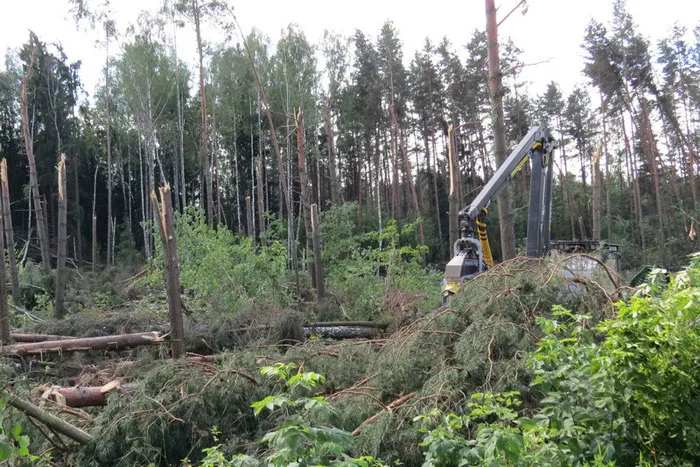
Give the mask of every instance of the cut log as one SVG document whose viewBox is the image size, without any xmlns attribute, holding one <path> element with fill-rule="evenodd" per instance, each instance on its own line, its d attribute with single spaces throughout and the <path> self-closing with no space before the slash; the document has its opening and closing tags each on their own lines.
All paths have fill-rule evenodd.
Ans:
<svg viewBox="0 0 700 467">
<path fill-rule="evenodd" d="M 123 385 L 109 383 L 103 386 L 87 387 L 78 387 L 62 388 L 54 387 L 47 390 L 42 397 L 44 397 L 57 403 L 69 407 L 76 408 L 102 406 L 106 405 L 107 401 L 107 394 L 111 392 L 117 392 L 121 394 L 126 394 L 134 392 L 137 388 L 137 384 L 127 384 Z"/>
<path fill-rule="evenodd" d="M 38 355 L 48 353 L 56 353 L 89 350 L 119 350 L 137 346 L 159 344 L 165 341 L 159 332 L 148 332 L 146 333 L 139 333 L 119 335 L 88 338 L 80 338 L 30 343 L 8 345 L 1 348 L 0 353 L 17 356 L 34 355 Z"/>
<path fill-rule="evenodd" d="M 25 400 L 19 398 L 5 391 L 0 391 L 0 395 L 5 396 L 9 405 L 36 419 L 55 431 L 68 437 L 81 444 L 88 444 L 94 439 L 93 436 L 79 428 L 72 425 L 45 411 L 39 407 Z"/>
<path fill-rule="evenodd" d="M 12 333 L 11 338 L 17 343 L 33 343 L 50 341 L 70 339 L 75 339 L 75 337 L 70 336 L 48 335 L 41 334 L 21 333 Z"/>
</svg>

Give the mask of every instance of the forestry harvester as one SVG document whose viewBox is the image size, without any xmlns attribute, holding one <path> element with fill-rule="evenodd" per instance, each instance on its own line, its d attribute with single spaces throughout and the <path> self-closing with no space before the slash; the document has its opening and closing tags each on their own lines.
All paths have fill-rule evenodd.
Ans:
<svg viewBox="0 0 700 467">
<path fill-rule="evenodd" d="M 619 246 L 592 241 L 572 241 L 552 242 L 550 236 L 551 203 L 553 174 L 553 152 L 557 145 L 555 140 L 549 132 L 540 127 L 533 127 L 519 143 L 470 205 L 459 212 L 460 237 L 453 246 L 454 256 L 447 264 L 442 285 L 443 304 L 447 302 L 450 296 L 456 293 L 461 283 L 472 278 L 493 266 L 493 259 L 487 233 L 487 208 L 492 201 L 530 159 L 531 163 L 531 174 L 529 208 L 527 227 L 526 253 L 527 257 L 536 258 L 544 257 L 549 251 L 556 250 L 566 253 L 587 252 L 603 249 L 606 257 L 614 258 L 614 269 L 619 270 Z"/>
</svg>

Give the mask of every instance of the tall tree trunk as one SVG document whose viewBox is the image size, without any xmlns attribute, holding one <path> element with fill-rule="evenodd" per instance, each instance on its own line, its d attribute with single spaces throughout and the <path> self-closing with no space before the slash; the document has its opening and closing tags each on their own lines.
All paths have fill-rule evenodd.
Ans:
<svg viewBox="0 0 700 467">
<path fill-rule="evenodd" d="M 612 215 L 611 192 L 612 186 L 610 172 L 610 155 L 608 149 L 607 115 L 607 107 L 601 90 L 600 92 L 602 125 L 603 131 L 603 151 L 605 159 L 605 190 L 606 206 L 607 228 L 607 238 L 608 242 L 612 241 Z"/>
<path fill-rule="evenodd" d="M 257 186 L 258 224 L 259 237 L 262 245 L 267 245 L 266 236 L 265 213 L 264 203 L 263 182 L 263 159 L 262 155 L 257 155 L 259 156 L 255 159 L 256 181 Z"/>
<path fill-rule="evenodd" d="M 112 247 L 114 234 L 112 226 L 112 166 L 111 143 L 111 115 L 110 94 L 111 90 L 110 85 L 109 60 L 109 35 L 107 32 L 107 53 L 105 69 L 105 82 L 107 98 L 106 99 L 106 141 L 107 163 L 107 215 L 108 223 L 107 246 L 107 264 L 112 264 L 113 252 Z"/>
<path fill-rule="evenodd" d="M 49 274 L 51 266 L 48 235 L 38 182 L 35 158 L 33 151 L 33 144 L 30 123 L 28 113 L 29 104 L 28 97 L 28 87 L 33 69 L 36 49 L 32 49 L 29 67 L 26 74 L 21 78 L 21 96 L 22 118 L 22 127 L 30 174 L 30 183 L 36 216 L 37 229 L 42 259 L 42 270 L 44 274 Z"/>
<path fill-rule="evenodd" d="M 502 76 L 500 69 L 498 34 L 498 26 L 496 16 L 495 0 L 485 0 L 487 27 L 487 41 L 489 76 L 489 84 L 492 112 L 492 119 L 494 130 L 494 150 L 497 169 L 504 163 L 506 156 L 505 129 L 504 124 Z M 506 260 L 515 256 L 515 238 L 514 221 L 511 206 L 511 197 L 507 185 L 501 192 L 498 198 L 499 219 L 501 239 L 502 259 Z"/>
<path fill-rule="evenodd" d="M 640 102 L 642 114 L 641 115 L 642 121 L 639 129 L 641 133 L 639 138 L 643 143 L 643 147 L 646 146 L 647 159 L 651 172 L 654 187 L 659 227 L 658 232 L 658 236 L 662 260 L 665 262 L 666 254 L 665 241 L 664 222 L 663 218 L 664 214 L 664 206 L 662 198 L 658 168 L 658 151 L 651 126 L 651 124 L 645 99 L 641 97 Z"/>
<path fill-rule="evenodd" d="M 601 198 L 602 182 L 601 178 L 602 176 L 600 168 L 600 151 L 598 148 L 593 155 L 593 201 L 592 212 L 593 228 L 592 239 L 595 241 L 601 241 Z"/>
<path fill-rule="evenodd" d="M 7 162 L 4 157 L 0 163 L 0 178 L 2 201 L 2 216 L 4 220 L 3 225 L 4 234 L 10 270 L 13 302 L 16 306 L 21 306 L 22 303 L 18 274 L 14 244 L 14 236 L 11 212 L 11 204 L 9 192 L 9 183 L 7 167 Z"/>
<path fill-rule="evenodd" d="M 316 280 L 317 298 L 319 302 L 323 300 L 325 293 L 325 289 L 322 257 L 321 248 L 321 234 L 319 224 L 319 216 L 317 203 L 310 206 L 311 210 L 311 216 L 312 236 L 314 263 L 314 269 L 316 276 Z"/>
<path fill-rule="evenodd" d="M 64 315 L 64 301 L 66 277 L 67 272 L 65 267 L 67 243 L 67 192 L 66 169 L 66 160 L 65 155 L 61 155 L 61 158 L 57 168 L 58 176 L 58 225 L 57 248 L 57 262 L 55 292 L 55 307 L 54 311 L 56 319 L 62 319 Z"/>
<path fill-rule="evenodd" d="M 412 171 L 407 149 L 405 143 L 405 136 L 403 130 L 399 128 L 398 122 L 394 106 L 390 106 L 390 114 L 395 131 L 399 133 L 399 143 L 401 151 L 404 168 L 405 178 L 409 186 L 415 218 L 420 218 L 421 212 L 419 203 L 413 178 Z M 422 246 L 425 242 L 425 238 L 422 220 L 419 224 L 419 240 Z"/>
<path fill-rule="evenodd" d="M 392 182 L 391 186 L 392 202 L 391 206 L 392 210 L 392 216 L 395 220 L 402 216 L 401 209 L 401 199 L 399 195 L 399 172 L 397 158 L 398 135 L 397 126 L 395 120 L 392 118 L 390 122 L 390 151 L 392 171 Z M 389 111 L 390 115 L 394 115 L 394 106 L 393 102 L 389 102 Z"/>
<path fill-rule="evenodd" d="M 307 242 L 312 239 L 311 210 L 311 197 L 309 191 L 309 182 L 307 172 L 305 154 L 305 128 L 303 111 L 300 108 L 297 114 L 296 112 L 295 120 L 297 136 L 297 143 L 298 167 L 301 197 L 303 212 L 303 217 Z M 311 262 L 309 269 L 312 284 L 313 288 L 317 288 L 315 269 L 315 263 Z"/>
<path fill-rule="evenodd" d="M 92 229 L 91 230 L 91 253 L 92 267 L 94 273 L 97 267 L 98 262 L 97 243 L 97 227 L 96 204 L 97 178 L 99 165 L 96 160 L 95 164 L 95 168 L 93 184 L 93 198 L 91 222 Z M 143 230 L 146 230 L 145 226 Z"/>
<path fill-rule="evenodd" d="M 340 199 L 336 165 L 336 159 L 334 137 L 332 126 L 330 96 L 325 101 L 324 111 L 325 123 L 325 131 L 328 143 L 330 186 L 331 202 L 334 206 L 338 204 Z"/>
<path fill-rule="evenodd" d="M 203 59 L 204 61 L 204 54 L 201 33 L 199 0 L 192 0 L 192 5 L 198 52 L 199 70 L 200 108 L 201 125 L 200 154 L 202 177 L 200 184 L 200 196 L 202 196 L 202 203 L 206 203 L 207 222 L 210 227 L 213 226 L 214 219 L 213 204 L 213 186 L 208 153 L 208 138 L 206 98 Z M 206 191 L 206 202 L 203 196 Z"/>
<path fill-rule="evenodd" d="M 633 181 L 633 190 L 635 206 L 635 210 L 637 221 L 637 229 L 639 232 L 641 245 L 641 249 L 646 262 L 646 243 L 644 229 L 642 222 L 643 216 L 641 205 L 641 190 L 640 190 L 638 173 L 636 164 L 636 160 L 632 152 L 630 142 L 627 133 L 624 118 L 624 114 L 621 117 L 621 123 L 623 132 L 623 136 L 625 144 L 626 155 L 630 161 L 630 176 Z"/>
<path fill-rule="evenodd" d="M 445 259 L 444 236 L 442 226 L 442 218 L 438 187 L 438 167 L 435 135 L 433 133 L 432 138 L 433 175 L 432 177 L 436 220 L 439 238 L 440 259 Z"/>
<path fill-rule="evenodd" d="M 456 136 L 456 130 L 452 123 L 448 128 L 448 154 L 449 176 L 449 232 L 450 250 L 459 238 L 460 234 L 458 215 L 461 201 L 461 176 L 458 164 Z"/>
<path fill-rule="evenodd" d="M 7 294 L 5 262 L 4 258 L 0 265 L 0 348 L 9 343 L 11 338 L 9 320 L 9 311 Z M 0 252 L 4 256 L 4 240 L 3 235 L 0 235 Z M 0 227 L 4 228 L 4 224 L 6 223 L 4 216 L 0 216 Z"/>
</svg>

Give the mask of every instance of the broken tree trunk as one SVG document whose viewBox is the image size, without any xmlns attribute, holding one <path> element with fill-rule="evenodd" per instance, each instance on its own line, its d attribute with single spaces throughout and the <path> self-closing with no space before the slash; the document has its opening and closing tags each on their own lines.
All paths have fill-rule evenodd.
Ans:
<svg viewBox="0 0 700 467">
<path fill-rule="evenodd" d="M 162 210 L 160 214 L 159 224 L 164 253 L 166 272 L 167 290 L 171 331 L 172 353 L 173 358 L 180 358 L 185 354 L 184 345 L 184 331 L 180 292 L 179 268 L 176 244 L 174 221 L 170 187 L 167 185 L 159 189 L 162 205 Z M 156 194 L 152 191 L 151 196 L 154 212 L 159 212 Z"/>
<path fill-rule="evenodd" d="M 94 440 L 93 436 L 79 428 L 72 425 L 47 412 L 35 405 L 25 400 L 21 399 L 6 391 L 1 391 L 0 394 L 5 396 L 9 405 L 23 412 L 27 415 L 43 423 L 48 427 L 57 432 L 81 444 L 88 444 Z"/>
<path fill-rule="evenodd" d="M 312 237 L 311 218 L 310 209 L 311 199 L 309 191 L 310 187 L 307 174 L 305 155 L 305 129 L 304 118 L 302 109 L 299 110 L 295 117 L 296 124 L 297 138 L 298 169 L 302 204 L 303 210 L 303 218 L 307 242 Z M 312 287 L 317 288 L 315 269 L 315 263 L 311 263 L 309 269 L 312 285 Z"/>
<path fill-rule="evenodd" d="M 138 346 L 158 344 L 165 342 L 159 332 L 147 332 L 145 333 L 139 333 L 109 336 L 105 336 L 88 338 L 79 338 L 31 343 L 6 345 L 0 348 L 0 353 L 13 356 L 21 356 L 38 355 L 48 353 L 53 353 L 70 352 L 88 350 L 118 350 Z"/>
<path fill-rule="evenodd" d="M 318 207 L 315 203 L 311 205 L 311 215 L 312 237 L 315 270 L 317 291 L 317 297 L 318 301 L 322 301 L 325 294 L 325 289 L 322 257 L 321 250 L 321 234 L 319 224 L 319 218 Z"/>
<path fill-rule="evenodd" d="M 39 188 L 36 168 L 28 109 L 29 109 L 28 88 L 28 84 L 33 70 L 36 48 L 32 50 L 30 62 L 26 75 L 21 79 L 21 97 L 22 119 L 22 126 L 26 152 L 29 166 L 29 178 L 36 216 L 37 229 L 42 259 L 42 272 L 47 275 L 50 271 L 50 256 L 47 230 Z"/>
<path fill-rule="evenodd" d="M 2 216 L 4 220 L 3 224 L 5 240 L 10 269 L 13 303 L 17 306 L 21 306 L 21 295 L 19 283 L 18 272 L 16 261 L 16 255 L 14 247 L 14 236 L 10 205 L 9 186 L 7 166 L 7 161 L 3 158 L 0 164 L 0 191 L 2 198 Z"/>
<path fill-rule="evenodd" d="M 66 172 L 66 159 L 64 154 L 62 154 L 57 168 L 58 176 L 58 227 L 57 250 L 57 266 L 55 290 L 55 319 L 62 319 L 64 315 L 64 302 L 66 275 L 66 270 L 65 266 L 66 258 L 67 232 L 67 201 L 66 197 L 67 193 Z"/>
<path fill-rule="evenodd" d="M 0 234 L 0 259 L 2 259 L 0 266 L 0 343 L 5 344 L 10 342 L 11 337 L 10 333 L 7 291 L 5 275 L 4 248 L 4 242 L 3 235 Z M 0 216 L 0 224 L 4 224 L 4 220 L 2 216 Z"/>
</svg>

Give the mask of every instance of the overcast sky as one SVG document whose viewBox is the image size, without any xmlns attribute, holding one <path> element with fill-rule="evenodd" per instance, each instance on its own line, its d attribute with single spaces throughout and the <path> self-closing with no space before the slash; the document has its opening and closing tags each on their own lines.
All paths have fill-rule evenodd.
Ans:
<svg viewBox="0 0 700 467">
<path fill-rule="evenodd" d="M 325 29 L 350 36 L 357 28 L 375 38 L 385 20 L 392 19 L 404 44 L 404 54 L 407 62 L 413 55 L 413 51 L 422 47 L 425 37 L 430 37 L 435 44 L 445 35 L 460 50 L 476 29 L 485 29 L 484 0 L 435 2 L 404 0 L 266 0 L 229 0 L 234 7 L 242 28 L 246 32 L 255 26 L 275 41 L 288 23 L 297 23 L 312 43 L 319 43 Z M 607 21 L 611 17 L 612 0 L 529 0 L 527 14 L 515 13 L 501 26 L 500 35 L 512 37 L 517 46 L 524 50 L 523 60 L 527 63 L 548 62 L 528 67 L 522 73 L 532 92 L 541 93 L 549 81 L 558 81 L 568 92 L 575 84 L 586 82 L 582 72 L 583 54 L 580 46 L 586 25 L 591 18 Z M 0 50 L 3 54 L 8 48 L 16 48 L 27 40 L 30 28 L 45 42 L 60 42 L 71 61 L 82 60 L 81 77 L 87 92 L 92 95 L 104 61 L 104 52 L 95 44 L 97 34 L 77 29 L 69 11 L 69 0 L 0 0 Z M 627 5 L 642 33 L 655 44 L 677 22 L 691 30 L 700 22 L 700 0 L 628 0 Z M 125 28 L 144 9 L 156 10 L 163 0 L 111 0 L 119 28 Z M 178 50 L 182 58 L 193 64 L 196 51 L 191 27 L 178 32 Z M 497 0 L 500 17 L 511 10 L 518 0 Z M 206 38 L 214 38 L 216 33 L 207 27 L 203 33 Z M 90 0 L 101 4 L 103 0 Z"/>
</svg>

